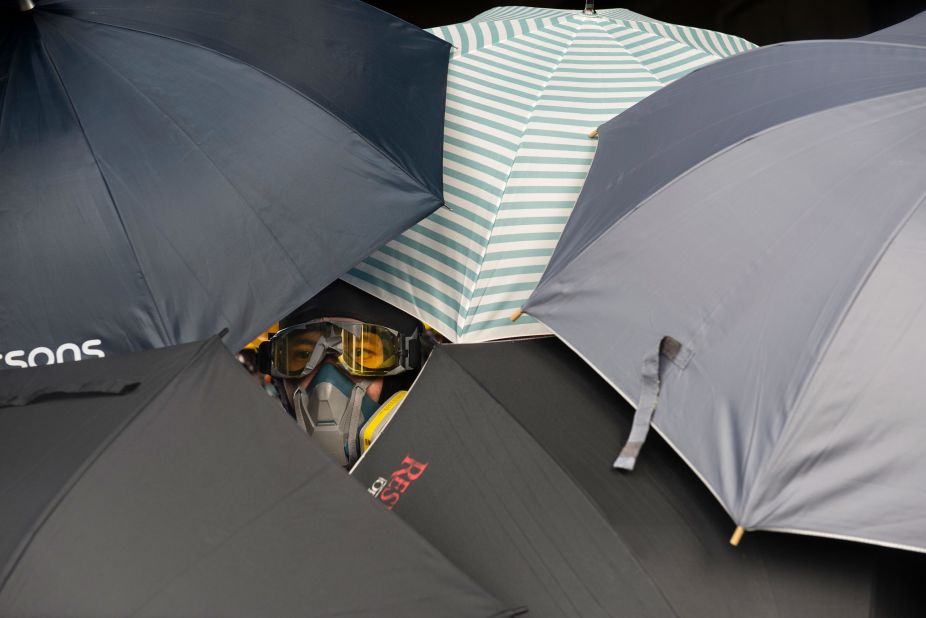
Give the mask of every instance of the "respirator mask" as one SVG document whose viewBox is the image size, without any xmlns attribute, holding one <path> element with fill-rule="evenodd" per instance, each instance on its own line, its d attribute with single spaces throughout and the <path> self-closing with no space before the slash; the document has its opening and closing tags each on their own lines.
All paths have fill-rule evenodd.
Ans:
<svg viewBox="0 0 926 618">
<path fill-rule="evenodd" d="M 379 404 L 365 393 L 371 381 L 363 379 L 355 383 L 333 364 L 324 363 L 305 389 L 297 388 L 292 397 L 297 423 L 317 440 L 322 449 L 342 465 L 346 466 L 356 461 L 359 455 L 359 445 L 357 437 L 362 426 L 379 409 Z"/>
<path fill-rule="evenodd" d="M 410 337 L 388 327 L 347 319 L 324 318 L 290 326 L 279 331 L 267 342 L 261 344 L 260 355 L 271 376 L 295 381 L 317 371 L 306 388 L 297 388 L 293 395 L 293 412 L 298 424 L 318 441 L 322 449 L 344 466 L 354 463 L 359 455 L 359 430 L 380 406 L 365 393 L 372 379 L 396 375 L 421 366 L 421 353 L 418 329 Z M 347 375 L 359 377 L 356 382 Z"/>
</svg>

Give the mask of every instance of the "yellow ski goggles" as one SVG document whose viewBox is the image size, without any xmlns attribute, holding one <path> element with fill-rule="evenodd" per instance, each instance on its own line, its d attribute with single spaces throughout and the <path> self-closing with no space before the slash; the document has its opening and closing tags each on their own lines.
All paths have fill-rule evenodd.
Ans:
<svg viewBox="0 0 926 618">
<path fill-rule="evenodd" d="M 407 337 L 395 330 L 383 326 L 351 320 L 344 320 L 323 318 L 281 329 L 269 340 L 270 374 L 275 377 L 293 379 L 307 375 L 328 357 L 336 357 L 339 365 L 350 374 L 365 377 L 383 377 L 398 374 L 417 367 L 420 362 L 420 355 L 417 330 L 412 336 Z"/>
</svg>

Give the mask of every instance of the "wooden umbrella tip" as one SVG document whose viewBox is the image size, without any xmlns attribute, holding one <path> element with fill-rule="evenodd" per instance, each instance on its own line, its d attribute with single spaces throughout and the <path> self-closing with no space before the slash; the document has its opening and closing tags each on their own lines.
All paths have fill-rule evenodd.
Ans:
<svg viewBox="0 0 926 618">
<path fill-rule="evenodd" d="M 597 139 L 599 135 L 598 129 L 594 129 L 588 133 L 588 138 L 593 139 Z"/>
<path fill-rule="evenodd" d="M 523 310 L 520 308 L 513 313 L 511 317 L 511 321 L 514 322 L 518 320 L 523 314 Z"/>
<path fill-rule="evenodd" d="M 744 535 L 745 531 L 742 526 L 737 526 L 731 537 L 729 542 L 733 547 L 738 546 Z"/>
</svg>

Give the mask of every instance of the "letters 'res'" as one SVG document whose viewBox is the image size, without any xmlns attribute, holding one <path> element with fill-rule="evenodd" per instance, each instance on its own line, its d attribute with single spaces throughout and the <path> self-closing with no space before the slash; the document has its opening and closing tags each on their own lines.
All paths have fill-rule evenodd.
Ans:
<svg viewBox="0 0 926 618">
<path fill-rule="evenodd" d="M 401 495 L 399 492 L 393 490 L 388 486 L 379 494 L 379 500 L 383 502 L 388 510 L 392 510 L 396 503 L 398 502 Z"/>
<path fill-rule="evenodd" d="M 402 462 L 402 465 L 405 469 L 405 473 L 408 477 L 410 481 L 413 481 L 420 477 L 429 464 L 425 463 L 421 463 L 407 455 L 406 455 Z"/>
</svg>

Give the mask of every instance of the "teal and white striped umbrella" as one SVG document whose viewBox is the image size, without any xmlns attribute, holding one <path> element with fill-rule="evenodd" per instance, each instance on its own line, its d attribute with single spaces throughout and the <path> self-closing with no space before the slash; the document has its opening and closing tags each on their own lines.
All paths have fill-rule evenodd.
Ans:
<svg viewBox="0 0 926 618">
<path fill-rule="evenodd" d="M 453 341 L 470 342 L 547 333 L 547 329 L 527 315 L 514 323 L 509 318 L 530 295 L 546 266 L 579 193 L 595 153 L 596 142 L 588 133 L 657 89 L 707 63 L 755 47 L 746 40 L 718 33 L 659 22 L 623 9 L 606 9 L 589 16 L 581 12 L 519 7 L 498 7 L 461 24 L 430 30 L 455 46 L 448 76 L 444 149 L 444 186 L 446 206 L 370 256 L 342 278 L 425 321 Z"/>
</svg>

